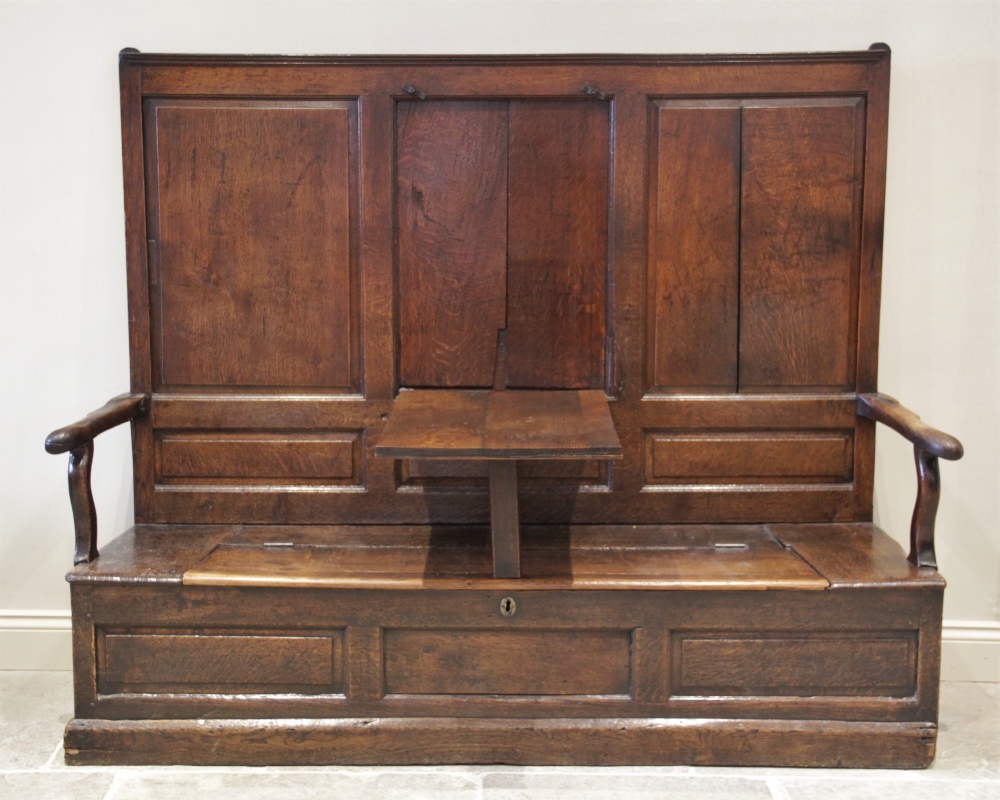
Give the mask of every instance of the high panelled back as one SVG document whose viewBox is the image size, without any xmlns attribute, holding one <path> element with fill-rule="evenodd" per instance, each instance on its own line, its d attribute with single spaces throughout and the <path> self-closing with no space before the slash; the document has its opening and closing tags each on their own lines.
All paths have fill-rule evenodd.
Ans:
<svg viewBox="0 0 1000 800">
<path fill-rule="evenodd" d="M 372 451 L 398 391 L 410 387 L 491 387 L 500 330 L 506 331 L 505 383 L 510 389 L 604 388 L 625 454 L 621 462 L 522 462 L 521 512 L 524 523 L 870 520 L 874 438 L 870 423 L 855 417 L 854 393 L 875 388 L 889 53 L 878 50 L 832 56 L 674 57 L 269 58 L 126 55 L 122 59 L 133 391 L 153 393 L 151 415 L 136 427 L 136 517 L 139 522 L 316 523 L 486 522 L 489 517 L 485 463 L 376 459 Z"/>
</svg>

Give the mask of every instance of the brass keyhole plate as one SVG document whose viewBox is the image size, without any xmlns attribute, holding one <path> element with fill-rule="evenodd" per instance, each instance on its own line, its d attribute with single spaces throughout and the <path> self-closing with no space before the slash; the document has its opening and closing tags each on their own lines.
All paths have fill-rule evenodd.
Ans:
<svg viewBox="0 0 1000 800">
<path fill-rule="evenodd" d="M 502 615 L 506 617 L 512 617 L 516 612 L 516 601 L 511 597 L 504 597 L 500 602 L 500 610 Z"/>
</svg>

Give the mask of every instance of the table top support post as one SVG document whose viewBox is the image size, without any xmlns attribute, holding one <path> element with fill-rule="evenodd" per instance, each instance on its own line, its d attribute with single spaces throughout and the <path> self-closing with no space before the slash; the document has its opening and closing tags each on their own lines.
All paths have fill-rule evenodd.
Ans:
<svg viewBox="0 0 1000 800">
<path fill-rule="evenodd" d="M 494 578 L 520 578 L 520 538 L 516 460 L 489 460 L 489 491 L 490 495 L 493 562 Z"/>
</svg>

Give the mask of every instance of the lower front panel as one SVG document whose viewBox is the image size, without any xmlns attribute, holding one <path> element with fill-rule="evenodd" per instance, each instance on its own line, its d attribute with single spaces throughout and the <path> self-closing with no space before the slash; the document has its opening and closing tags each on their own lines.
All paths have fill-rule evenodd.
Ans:
<svg viewBox="0 0 1000 800">
<path fill-rule="evenodd" d="M 936 589 L 857 589 L 817 592 L 555 591 L 499 592 L 456 590 L 345 590 L 77 584 L 73 586 L 78 718 L 115 720 L 218 718 L 404 718 L 408 717 L 757 719 L 936 722 L 941 591 Z"/>
<path fill-rule="evenodd" d="M 213 694 L 265 693 L 344 694 L 343 631 L 304 630 L 289 632 L 230 629 L 138 628 L 110 628 L 99 628 L 96 638 L 99 694 L 151 694 L 162 693 Z"/>
<path fill-rule="evenodd" d="M 386 694 L 422 695 L 587 696 L 616 695 L 626 699 L 631 693 L 631 636 L 629 631 L 555 630 L 473 630 L 456 629 L 411 630 L 388 629 L 383 636 Z"/>
</svg>

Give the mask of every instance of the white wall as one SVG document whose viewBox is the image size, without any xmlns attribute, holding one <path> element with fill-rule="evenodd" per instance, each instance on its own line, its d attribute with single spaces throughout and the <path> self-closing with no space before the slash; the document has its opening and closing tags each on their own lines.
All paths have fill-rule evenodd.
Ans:
<svg viewBox="0 0 1000 800">
<path fill-rule="evenodd" d="M 465 52 L 758 52 L 861 49 L 882 40 L 893 47 L 880 387 L 966 443 L 966 459 L 942 465 L 944 489 L 938 531 L 940 569 L 951 582 L 946 595 L 946 676 L 1000 680 L 1000 421 L 1000 204 L 1000 4 L 994 0 L 915 1 L 831 0 L 600 2 L 434 0 L 325 2 L 140 2 L 0 0 L 0 421 L 0 667 L 68 666 L 68 591 L 62 578 L 72 559 L 72 523 L 65 485 L 65 459 L 44 454 L 43 436 L 128 388 L 126 303 L 116 53 L 126 45 L 145 51 L 292 53 Z M 885 430 L 879 433 L 876 485 L 877 521 L 905 542 L 915 487 L 911 451 L 900 438 Z M 98 441 L 95 488 L 104 539 L 126 526 L 131 512 L 128 434 L 118 429 Z"/>
</svg>

